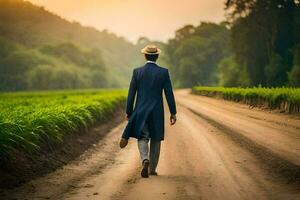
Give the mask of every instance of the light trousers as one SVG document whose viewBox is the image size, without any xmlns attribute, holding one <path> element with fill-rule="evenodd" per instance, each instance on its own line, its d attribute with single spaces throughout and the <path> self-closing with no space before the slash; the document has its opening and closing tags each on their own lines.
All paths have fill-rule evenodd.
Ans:
<svg viewBox="0 0 300 200">
<path fill-rule="evenodd" d="M 149 167 L 150 173 L 156 171 L 156 169 L 159 159 L 161 142 L 160 140 L 156 140 L 150 139 L 150 134 L 147 123 L 145 125 L 142 130 L 140 139 L 138 139 L 138 147 L 140 154 L 141 159 L 142 163 L 145 159 L 149 160 Z M 149 149 L 149 140 L 150 142 L 150 152 Z"/>
</svg>

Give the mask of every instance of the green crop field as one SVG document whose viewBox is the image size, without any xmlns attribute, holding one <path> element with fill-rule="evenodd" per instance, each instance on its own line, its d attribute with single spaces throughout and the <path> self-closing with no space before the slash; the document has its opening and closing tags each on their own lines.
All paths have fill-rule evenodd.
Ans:
<svg viewBox="0 0 300 200">
<path fill-rule="evenodd" d="M 213 97 L 219 97 L 227 100 L 246 103 L 252 106 L 260 106 L 272 109 L 279 109 L 289 113 L 300 113 L 300 88 L 265 88 L 261 87 L 247 88 L 235 88 L 213 87 L 205 87 L 197 86 L 192 88 L 192 93 L 196 94 Z"/>
<path fill-rule="evenodd" d="M 0 154 L 4 155 L 10 148 L 20 148 L 27 151 L 37 150 L 42 143 L 50 140 L 57 142 L 62 141 L 65 134 L 69 134 L 78 131 L 85 130 L 90 125 L 108 118 L 119 106 L 123 104 L 126 98 L 126 91 L 122 90 L 75 90 L 73 91 L 32 92 L 4 93 L 0 94 Z"/>
</svg>

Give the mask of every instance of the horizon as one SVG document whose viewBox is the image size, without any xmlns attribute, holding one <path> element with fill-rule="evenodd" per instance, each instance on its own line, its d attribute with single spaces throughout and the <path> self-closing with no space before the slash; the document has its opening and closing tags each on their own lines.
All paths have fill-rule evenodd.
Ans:
<svg viewBox="0 0 300 200">
<path fill-rule="evenodd" d="M 141 37 L 146 37 L 152 40 L 165 42 L 174 36 L 176 30 L 188 24 L 198 25 L 202 22 L 210 22 L 219 23 L 225 20 L 224 1 L 222 0 L 203 1 L 195 0 L 187 0 L 183 3 L 179 2 L 179 0 L 166 0 L 163 2 L 159 2 L 159 0 L 154 0 L 151 4 L 147 2 L 142 2 L 139 0 L 129 0 L 129 2 L 125 2 L 120 0 L 84 0 L 79 0 L 75 3 L 70 0 L 58 1 L 60 0 L 53 0 L 49 1 L 45 0 L 26 0 L 38 6 L 42 6 L 47 10 L 60 16 L 69 21 L 75 21 L 80 23 L 81 25 L 93 27 L 100 31 L 106 30 L 117 35 L 117 36 L 122 37 L 131 42 L 135 43 Z M 156 8 L 153 13 L 146 13 L 142 10 L 149 8 L 152 4 L 156 5 L 158 4 L 162 6 Z M 141 19 L 135 20 L 142 15 L 147 22 L 146 25 Z M 131 22 L 130 26 L 134 28 L 128 28 L 128 22 Z M 176 15 L 179 13 L 184 15 Z M 172 7 L 170 5 L 172 1 Z"/>
</svg>

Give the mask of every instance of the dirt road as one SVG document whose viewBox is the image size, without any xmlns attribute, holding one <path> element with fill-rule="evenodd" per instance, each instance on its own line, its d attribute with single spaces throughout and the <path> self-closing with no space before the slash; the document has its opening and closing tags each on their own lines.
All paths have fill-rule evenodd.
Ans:
<svg viewBox="0 0 300 200">
<path fill-rule="evenodd" d="M 170 127 L 166 121 L 166 138 L 162 145 L 161 157 L 158 169 L 159 176 L 152 176 L 147 179 L 140 178 L 140 163 L 135 140 L 131 140 L 125 150 L 118 149 L 118 140 L 126 122 L 122 123 L 110 132 L 100 142 L 96 144 L 79 158 L 53 173 L 37 179 L 13 190 L 0 192 L 2 199 L 51 199 L 55 200 L 62 199 L 74 200 L 93 199 L 125 199 L 132 200 L 137 199 L 148 200 L 183 199 L 210 199 L 214 200 L 223 199 L 237 200 L 244 199 L 300 199 L 300 121 L 299 117 L 271 113 L 254 109 L 250 109 L 244 105 L 210 98 L 191 95 L 187 90 L 176 91 L 176 97 L 178 109 L 178 120 L 175 126 Z"/>
</svg>

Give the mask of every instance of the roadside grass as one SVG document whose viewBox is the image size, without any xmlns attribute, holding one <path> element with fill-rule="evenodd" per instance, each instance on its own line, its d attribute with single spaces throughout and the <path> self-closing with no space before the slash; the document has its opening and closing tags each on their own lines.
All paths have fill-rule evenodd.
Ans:
<svg viewBox="0 0 300 200">
<path fill-rule="evenodd" d="M 286 87 L 274 88 L 267 88 L 261 87 L 245 88 L 231 87 L 233 88 L 217 87 L 208 87 L 196 86 L 192 88 L 192 93 L 205 96 L 213 97 L 217 97 L 232 101 L 248 104 L 252 106 L 265 107 L 271 109 L 279 109 L 285 112 L 290 113 L 300 113 L 300 88 L 290 88 Z"/>
<path fill-rule="evenodd" d="M 0 155 L 4 156 L 12 148 L 22 149 L 29 152 L 38 150 L 42 144 L 48 141 L 62 142 L 65 135 L 84 130 L 95 123 L 107 119 L 115 111 L 117 107 L 123 105 L 126 99 L 126 90 L 73 90 L 69 91 L 64 91 L 30 92 L 0 93 Z"/>
</svg>

